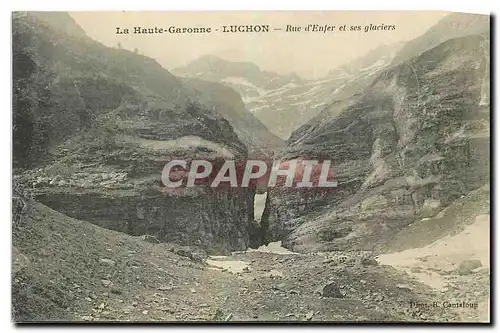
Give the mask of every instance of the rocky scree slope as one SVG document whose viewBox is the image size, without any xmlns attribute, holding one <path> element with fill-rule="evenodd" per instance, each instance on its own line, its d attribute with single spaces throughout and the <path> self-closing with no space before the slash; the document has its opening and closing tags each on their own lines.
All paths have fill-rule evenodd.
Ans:
<svg viewBox="0 0 500 333">
<path fill-rule="evenodd" d="M 435 216 L 450 203 L 489 182 L 489 35 L 484 34 L 452 39 L 378 75 L 367 90 L 349 99 L 336 102 L 328 107 L 337 109 L 339 115 L 328 121 L 317 122 L 305 133 L 296 136 L 283 153 L 284 158 L 331 159 L 339 186 L 333 191 L 316 193 L 312 190 L 306 194 L 290 189 L 273 189 L 268 192 L 268 200 L 262 219 L 269 240 L 283 239 L 286 247 L 299 251 L 331 250 L 348 248 L 373 249 L 389 241 L 394 234 L 417 219 Z"/>
<path fill-rule="evenodd" d="M 125 50 L 106 47 L 86 36 L 66 13 L 30 13 L 13 19 L 14 71 L 14 163 L 18 179 L 33 188 L 36 199 L 70 216 L 134 235 L 150 234 L 161 241 L 173 241 L 183 244 L 196 244 L 215 253 L 225 253 L 231 250 L 244 249 L 249 245 L 253 219 L 253 189 L 244 189 L 215 193 L 207 186 L 198 186 L 180 196 L 165 192 L 160 183 L 160 174 L 165 163 L 175 158 L 191 159 L 246 158 L 248 149 L 239 139 L 229 122 L 216 111 L 197 101 L 176 77 L 172 75 L 152 59 Z"/>
<path fill-rule="evenodd" d="M 457 320 L 455 313 L 441 310 L 435 311 L 420 307 L 409 308 L 409 301 L 424 303 L 426 299 L 442 299 L 433 290 L 388 266 L 377 265 L 371 260 L 359 260 L 364 257 L 358 253 L 310 255 L 262 253 L 257 251 L 235 254 L 234 259 L 246 262 L 249 267 L 245 272 L 234 274 L 208 265 L 199 249 L 178 247 L 167 243 L 153 244 L 140 238 L 105 229 L 85 221 L 73 219 L 25 197 L 21 202 L 18 197 L 14 204 L 13 236 L 12 316 L 15 322 L 64 321 L 90 322 L 203 321 L 258 321 L 449 321 Z"/>
</svg>

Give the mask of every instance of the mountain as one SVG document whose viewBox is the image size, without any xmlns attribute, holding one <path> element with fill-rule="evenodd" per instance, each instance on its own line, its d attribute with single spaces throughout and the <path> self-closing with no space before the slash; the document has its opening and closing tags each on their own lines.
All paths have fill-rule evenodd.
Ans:
<svg viewBox="0 0 500 333">
<path fill-rule="evenodd" d="M 382 70 L 386 69 L 391 63 L 402 45 L 401 43 L 387 45 L 382 45 L 355 59 L 349 63 L 332 70 L 324 77 L 320 79 L 311 81 L 299 88 L 291 89 L 282 92 L 272 97 L 272 103 L 282 103 L 281 113 L 287 112 L 285 105 L 292 105 L 288 109 L 296 108 L 294 121 L 289 128 L 290 133 L 287 141 L 293 142 L 299 136 L 310 128 L 311 124 L 337 116 L 336 109 L 328 106 L 341 100 L 346 99 L 364 90 Z"/>
<path fill-rule="evenodd" d="M 381 45 L 356 58 L 348 63 L 330 71 L 327 75 L 327 77 L 337 77 L 341 76 L 354 75 L 360 72 L 363 72 L 375 68 L 385 67 L 390 64 L 405 44 L 403 41 L 398 43 Z"/>
<path fill-rule="evenodd" d="M 86 36 L 67 13 L 41 13 L 31 12 L 13 19 L 13 30 L 14 138 L 14 164 L 21 166 L 38 158 L 44 158 L 47 148 L 61 142 L 79 130 L 88 128 L 92 123 L 93 119 L 122 105 L 143 102 L 152 108 L 158 105 L 167 108 L 172 108 L 176 105 L 185 105 L 188 100 L 180 81 L 152 59 L 119 49 L 108 48 Z M 139 95 L 152 98 L 137 101 Z"/>
<path fill-rule="evenodd" d="M 266 90 L 268 86 L 279 85 L 282 80 L 286 81 L 288 77 L 280 77 L 275 73 L 261 71 L 255 64 L 243 62 L 229 62 L 214 56 L 203 56 L 190 63 L 186 67 L 174 69 L 174 73 L 183 78 L 183 83 L 194 90 L 199 99 L 205 101 L 210 107 L 215 108 L 228 119 L 242 140 L 255 150 L 272 150 L 283 145 L 283 141 L 275 135 L 271 133 L 262 122 L 247 110 L 243 101 L 260 95 L 262 89 Z"/>
<path fill-rule="evenodd" d="M 321 110 L 309 111 L 315 108 L 308 105 L 309 121 L 300 120 L 296 123 L 301 125 L 287 141 L 293 142 L 298 140 L 313 127 L 316 123 L 336 117 L 339 109 L 334 107 L 326 107 L 331 103 L 348 98 L 362 91 L 373 81 L 374 76 L 382 70 L 395 66 L 434 47 L 447 40 L 460 37 L 488 32 L 490 26 L 489 17 L 484 15 L 453 13 L 446 16 L 422 35 L 408 42 L 403 42 L 390 45 L 383 45 L 369 52 L 360 58 L 329 72 L 327 78 L 335 79 L 325 84 L 324 80 L 320 81 L 318 90 L 325 90 L 324 94 L 318 91 L 316 99 L 324 98 L 325 103 L 321 105 Z M 332 96 L 327 96 L 329 91 Z"/>
<path fill-rule="evenodd" d="M 69 321 L 82 322 L 261 321 L 286 322 L 490 322 L 490 64 L 490 37 L 488 31 L 456 37 L 452 32 L 432 47 L 415 49 L 397 62 L 392 61 L 406 45 L 385 46 L 334 70 L 311 91 L 295 91 L 296 99 L 305 103 L 327 102 L 291 134 L 285 145 L 248 111 L 248 100 L 222 78 L 176 77 L 149 58 L 118 48 L 108 48 L 89 38 L 67 13 L 42 13 L 13 14 L 13 127 L 12 242 L 12 317 L 15 322 Z M 337 188 L 258 188 L 266 192 L 261 221 L 254 221 L 256 188 L 232 188 L 225 193 L 201 184 L 177 193 L 166 191 L 159 181 L 163 165 L 173 159 L 244 160 L 264 152 L 286 160 L 307 158 L 332 161 Z M 239 63 L 234 68 L 252 73 L 252 82 L 294 99 L 285 92 L 314 83 L 284 75 L 260 81 L 267 74 L 251 64 Z M 270 119 L 290 125 L 300 110 L 290 107 Z"/>
<path fill-rule="evenodd" d="M 91 222 L 106 228 L 137 235 L 150 235 L 161 241 L 172 241 L 181 244 L 196 244 L 213 253 L 220 253 L 248 247 L 253 226 L 253 189 L 247 188 L 215 194 L 209 186 L 201 185 L 191 189 L 182 195 L 167 193 L 161 185 L 160 178 L 163 167 L 168 161 L 181 158 L 185 160 L 227 158 L 246 159 L 249 150 L 239 138 L 232 125 L 210 105 L 206 105 L 179 79 L 163 68 L 153 59 L 122 49 L 107 47 L 87 37 L 67 13 L 35 12 L 24 15 L 15 15 L 13 19 L 13 132 L 15 180 L 31 187 L 35 199 L 71 217 Z M 229 107 L 222 111 L 227 114 L 233 111 Z M 244 110 L 239 110 L 239 116 L 243 117 Z"/>
<path fill-rule="evenodd" d="M 270 71 L 263 71 L 255 64 L 248 62 L 234 62 L 228 61 L 213 55 L 205 55 L 191 62 L 184 67 L 173 69 L 172 72 L 179 76 L 191 77 L 210 81 L 223 82 L 234 87 L 243 97 L 244 101 L 248 98 L 258 97 L 265 91 L 279 88 L 288 84 L 299 83 L 303 80 L 296 74 L 281 75 Z"/>
<path fill-rule="evenodd" d="M 283 239 L 287 248 L 303 252 L 353 249 L 374 250 L 388 242 L 401 230 L 417 220 L 436 217 L 455 201 L 489 183 L 490 116 L 489 91 L 490 73 L 489 34 L 477 34 L 447 40 L 432 48 L 384 70 L 375 76 L 368 86 L 351 97 L 339 100 L 329 105 L 322 114 L 335 116 L 318 117 L 292 135 L 282 156 L 286 159 L 305 158 L 331 160 L 339 187 L 326 191 L 313 189 L 304 193 L 292 189 L 276 188 L 270 190 L 262 219 L 263 228 L 267 228 L 268 240 Z"/>
<path fill-rule="evenodd" d="M 271 132 L 277 135 L 282 139 L 286 139 L 274 122 L 269 125 L 267 115 L 264 114 L 264 110 L 259 111 L 260 100 L 269 93 L 302 85 L 304 80 L 294 73 L 283 75 L 268 71 L 263 71 L 255 64 L 248 62 L 231 62 L 212 55 L 205 55 L 188 64 L 187 66 L 180 68 L 176 68 L 172 72 L 179 76 L 188 78 L 199 79 L 207 81 L 216 82 L 232 88 L 239 93 L 248 110 L 254 114 L 263 123 L 268 127 Z M 270 115 L 275 114 L 270 111 Z"/>
<path fill-rule="evenodd" d="M 246 109 L 241 97 L 234 89 L 225 85 L 219 83 L 193 78 L 185 78 L 181 80 L 185 86 L 193 89 L 191 94 L 209 108 L 215 110 L 225 118 L 233 127 L 238 136 L 249 148 L 251 154 L 257 154 L 261 153 L 265 155 L 271 154 L 273 150 L 281 148 L 284 144 L 283 140 L 270 132 L 262 122 Z"/>
<path fill-rule="evenodd" d="M 330 103 L 362 89 L 375 74 L 390 63 L 401 45 L 382 45 L 350 63 L 329 72 L 326 77 L 316 80 L 304 80 L 294 73 L 286 75 L 265 71 L 261 71 L 257 65 L 245 62 L 230 62 L 214 56 L 203 56 L 184 67 L 172 70 L 176 75 L 193 78 L 198 78 L 223 84 L 232 88 L 239 92 L 248 110 L 254 114 L 270 131 L 285 140 L 289 138 L 290 134 L 296 129 L 307 122 L 318 114 Z"/>
<path fill-rule="evenodd" d="M 301 79 L 295 74 L 284 75 L 260 70 L 257 65 L 246 62 L 230 62 L 214 56 L 203 56 L 182 68 L 175 69 L 173 72 L 181 76 L 199 78 L 224 84 L 233 88 L 240 93 L 247 108 L 272 132 L 284 140 L 294 141 L 310 129 L 311 123 L 337 116 L 336 109 L 327 107 L 337 101 L 348 98 L 366 88 L 380 71 L 403 62 L 428 50 L 449 39 L 472 35 L 489 31 L 489 17 L 481 15 L 454 13 L 445 17 L 421 36 L 406 43 L 400 43 L 379 46 L 349 63 L 332 70 L 324 77 L 316 80 Z"/>
<path fill-rule="evenodd" d="M 320 104 L 320 108 L 315 109 L 309 105 L 304 114 L 303 118 L 297 122 L 298 125 L 290 136 L 287 141 L 292 144 L 311 131 L 318 122 L 323 122 L 331 120 L 337 116 L 340 109 L 332 106 L 341 101 L 349 99 L 354 97 L 365 89 L 368 88 L 376 76 L 389 67 L 403 45 L 403 42 L 389 45 L 383 45 L 376 48 L 347 64 L 330 71 L 326 77 L 310 84 L 313 86 L 314 94 L 308 93 L 309 97 L 313 100 L 323 100 L 324 102 Z M 303 98 L 304 102 L 308 99 Z"/>
</svg>

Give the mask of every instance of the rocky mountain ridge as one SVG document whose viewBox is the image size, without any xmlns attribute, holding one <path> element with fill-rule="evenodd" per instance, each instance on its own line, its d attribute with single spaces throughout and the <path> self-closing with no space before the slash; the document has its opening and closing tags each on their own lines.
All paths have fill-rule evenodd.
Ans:
<svg viewBox="0 0 500 333">
<path fill-rule="evenodd" d="M 108 48 L 82 34 L 75 22 L 65 13 L 43 13 L 32 13 L 14 18 L 13 27 L 14 53 L 14 164 L 19 167 L 19 179 L 32 187 L 36 199 L 63 213 L 112 229 L 136 235 L 148 234 L 162 241 L 172 241 L 182 244 L 196 244 L 214 253 L 220 253 L 249 247 L 253 224 L 253 190 L 249 188 L 235 190 L 229 193 L 213 193 L 209 187 L 200 186 L 182 196 L 166 192 L 161 186 L 160 177 L 164 165 L 174 158 L 195 159 L 232 158 L 245 160 L 249 148 L 241 141 L 230 122 L 217 111 L 223 104 L 210 105 L 152 59 L 121 49 Z M 232 120 L 244 117 L 245 109 L 234 111 L 231 105 L 224 105 L 225 116 L 238 113 Z M 193 216 L 193 209 L 201 213 Z"/>
<path fill-rule="evenodd" d="M 262 217 L 269 229 L 269 240 L 283 239 L 286 247 L 299 251 L 331 250 L 348 248 L 374 249 L 388 241 L 394 234 L 419 218 L 433 217 L 454 201 L 489 182 L 489 35 L 479 34 L 449 40 L 379 74 L 365 91 L 349 99 L 336 102 L 328 107 L 334 111 L 324 111 L 328 116 L 304 126 L 293 134 L 282 156 L 287 159 L 305 156 L 332 160 L 339 185 L 334 194 L 311 194 L 313 199 L 276 189 L 269 192 L 267 209 Z"/>
</svg>

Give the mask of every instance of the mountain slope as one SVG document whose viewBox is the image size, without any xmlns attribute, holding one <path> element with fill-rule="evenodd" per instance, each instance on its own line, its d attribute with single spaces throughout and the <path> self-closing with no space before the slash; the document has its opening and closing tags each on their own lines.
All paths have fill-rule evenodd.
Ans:
<svg viewBox="0 0 500 333">
<path fill-rule="evenodd" d="M 422 53 L 430 49 L 447 40 L 460 37 L 485 33 L 489 33 L 490 25 L 490 18 L 488 15 L 457 13 L 453 13 L 446 16 L 422 35 L 406 43 L 394 59 L 392 64 L 398 64 Z"/>
<path fill-rule="evenodd" d="M 248 110 L 256 115 L 258 119 L 268 127 L 271 132 L 277 135 L 282 139 L 287 137 L 282 135 L 281 131 L 274 126 L 277 124 L 268 122 L 268 118 L 261 112 L 257 112 L 258 106 L 254 104 L 269 93 L 302 85 L 304 81 L 297 75 L 293 73 L 287 75 L 283 75 L 272 72 L 261 70 L 257 65 L 247 62 L 231 62 L 212 55 L 205 55 L 188 64 L 184 67 L 172 70 L 176 75 L 188 78 L 199 79 L 207 81 L 216 82 L 232 88 L 239 93 Z M 276 115 L 272 109 L 270 113 Z M 290 113 L 287 117 L 293 116 Z M 287 124 L 289 122 L 285 121 L 283 123 Z"/>
<path fill-rule="evenodd" d="M 177 75 L 194 78 L 199 78 L 228 86 L 239 92 L 248 110 L 254 114 L 273 133 L 286 140 L 293 131 L 313 118 L 335 100 L 345 98 L 366 87 L 376 74 L 390 63 L 401 46 L 400 44 L 380 46 L 348 64 L 331 71 L 326 77 L 316 80 L 303 80 L 293 73 L 286 75 L 262 71 L 255 64 L 249 63 L 230 62 L 214 56 L 203 56 L 184 67 L 173 70 Z"/>
<path fill-rule="evenodd" d="M 349 98 L 367 88 L 380 71 L 397 65 L 430 49 L 447 40 L 465 36 L 489 32 L 489 17 L 484 15 L 453 13 L 445 17 L 422 35 L 408 42 L 391 45 L 384 45 L 369 52 L 364 56 L 353 61 L 349 64 L 338 69 L 330 71 L 327 78 L 338 78 L 321 89 L 325 89 L 330 84 L 338 85 L 330 98 L 324 97 L 325 102 L 322 106 L 321 112 L 316 112 L 309 122 L 302 122 L 302 126 L 294 131 L 292 135 L 288 140 L 292 143 L 298 140 L 312 129 L 317 122 L 327 121 L 338 115 L 338 107 L 327 107 L 334 102 Z"/>
<path fill-rule="evenodd" d="M 327 76 L 321 79 L 309 82 L 307 86 L 309 90 L 302 94 L 290 96 L 295 100 L 291 101 L 287 95 L 289 92 L 278 98 L 292 104 L 300 104 L 300 116 L 296 121 L 293 127 L 294 129 L 287 141 L 291 143 L 300 139 L 300 137 L 309 131 L 314 124 L 332 119 L 338 115 L 337 108 L 329 106 L 340 101 L 351 98 L 368 87 L 377 75 L 389 66 L 402 45 L 401 43 L 387 45 L 383 45 L 376 48 L 347 64 L 330 71 Z"/>
<path fill-rule="evenodd" d="M 250 150 L 256 153 L 260 151 L 272 150 L 282 147 L 285 143 L 279 138 L 270 132 L 252 113 L 248 112 L 239 94 L 230 87 L 214 82 L 193 78 L 186 78 L 181 80 L 185 86 L 193 88 L 192 95 L 196 96 L 201 103 L 206 106 L 215 110 L 229 121 L 241 140 L 248 146 Z"/>
<path fill-rule="evenodd" d="M 86 36 L 67 13 L 29 13 L 29 14 L 15 18 L 13 23 L 14 147 L 14 163 L 20 166 L 38 157 L 43 158 L 47 148 L 64 140 L 78 130 L 90 127 L 93 119 L 126 103 L 138 103 L 139 95 L 147 97 L 147 107 L 159 107 L 172 108 L 176 105 L 186 105 L 187 97 L 183 91 L 181 82 L 152 59 L 119 49 L 108 48 Z"/>
<path fill-rule="evenodd" d="M 442 296 L 420 283 L 408 280 L 408 275 L 399 273 L 393 267 L 378 265 L 367 266 L 360 263 L 358 253 L 347 253 L 341 263 L 337 254 L 300 255 L 295 253 L 265 253 L 257 251 L 239 253 L 225 259 L 224 263 L 238 262 L 249 266 L 243 273 L 233 273 L 209 264 L 215 260 L 205 260 L 206 254 L 194 247 L 181 247 L 170 244 L 153 244 L 136 237 L 98 227 L 85 221 L 73 219 L 32 200 L 26 200 L 22 213 L 16 215 L 12 229 L 13 260 L 12 297 L 13 321 L 27 323 L 61 321 L 84 322 L 163 322 L 272 321 L 276 322 L 291 321 L 409 321 L 456 320 L 454 312 L 442 313 L 423 308 L 408 311 L 407 304 L 411 301 L 424 302 L 426 298 L 438 299 Z M 319 296 L 316 291 L 333 284 L 342 286 L 343 297 Z M 401 292 L 397 285 L 411 285 L 411 291 Z M 281 278 L 271 277 L 275 271 L 280 272 Z"/>
</svg>

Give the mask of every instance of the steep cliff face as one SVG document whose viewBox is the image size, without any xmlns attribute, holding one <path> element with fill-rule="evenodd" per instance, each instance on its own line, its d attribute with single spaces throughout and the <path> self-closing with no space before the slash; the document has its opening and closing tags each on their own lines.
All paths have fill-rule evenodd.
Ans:
<svg viewBox="0 0 500 333">
<path fill-rule="evenodd" d="M 164 164 L 175 158 L 192 159 L 247 158 L 247 147 L 239 139 L 229 122 L 214 108 L 203 104 L 175 77 L 151 59 L 126 50 L 108 48 L 88 38 L 66 13 L 31 13 L 15 18 L 13 23 L 14 67 L 14 164 L 22 173 L 20 179 L 31 186 L 37 199 L 51 207 L 70 216 L 89 221 L 104 227 L 136 235 L 149 234 L 163 240 L 200 246 L 214 253 L 247 248 L 253 220 L 253 193 L 251 188 L 214 194 L 208 186 L 199 186 L 179 196 L 165 192 L 159 182 Z"/>
<path fill-rule="evenodd" d="M 201 185 L 176 194 L 167 192 L 160 182 L 162 169 L 167 162 L 176 159 L 183 159 L 189 162 L 194 159 L 246 159 L 246 150 L 210 141 L 205 138 L 186 134 L 191 133 L 202 133 L 201 129 L 207 126 L 207 132 L 217 134 L 219 140 L 223 137 L 237 139 L 226 121 L 213 119 L 213 127 L 208 127 L 210 120 L 204 110 L 191 106 L 183 116 L 183 124 L 169 122 L 170 129 L 160 128 L 168 122 L 153 121 L 147 126 L 137 117 L 128 117 L 118 123 L 116 132 L 106 132 L 108 128 L 103 129 L 107 136 L 102 140 L 96 130 L 74 137 L 58 147 L 56 160 L 44 166 L 24 173 L 27 180 L 34 187 L 33 192 L 37 200 L 69 216 L 91 222 L 103 227 L 136 235 L 153 235 L 160 241 L 170 241 L 185 245 L 197 245 L 213 253 L 225 253 L 230 250 L 247 248 L 250 240 L 249 234 L 253 220 L 253 192 L 250 188 L 227 192 L 213 192 L 211 188 Z M 126 131 L 119 129 L 124 123 L 129 126 Z"/>
<path fill-rule="evenodd" d="M 377 74 L 387 67 L 392 61 L 402 45 L 398 43 L 378 47 L 357 59 L 331 71 L 324 77 L 313 80 L 302 79 L 294 73 L 285 75 L 260 70 L 257 65 L 250 63 L 231 62 L 212 56 L 203 56 L 182 68 L 175 69 L 174 73 L 184 77 L 215 82 L 231 88 L 239 92 L 246 107 L 257 118 L 273 133 L 284 140 L 289 139 L 291 133 L 303 132 L 309 128 L 309 121 L 313 123 L 324 116 L 325 108 L 334 101 L 342 100 L 366 88 Z"/>
<path fill-rule="evenodd" d="M 284 237 L 284 243 L 290 248 L 300 251 L 326 250 L 352 248 L 373 249 L 387 242 L 396 232 L 416 219 L 434 216 L 455 200 L 489 182 L 489 35 L 474 35 L 447 41 L 399 65 L 382 72 L 365 91 L 330 106 L 339 116 L 314 123 L 307 131 L 293 135 L 294 141 L 287 147 L 284 158 L 306 157 L 331 160 L 339 187 L 331 192 L 309 193 L 309 197 L 293 192 L 276 189 L 270 191 L 263 219 L 268 226 L 268 241 Z"/>
</svg>

